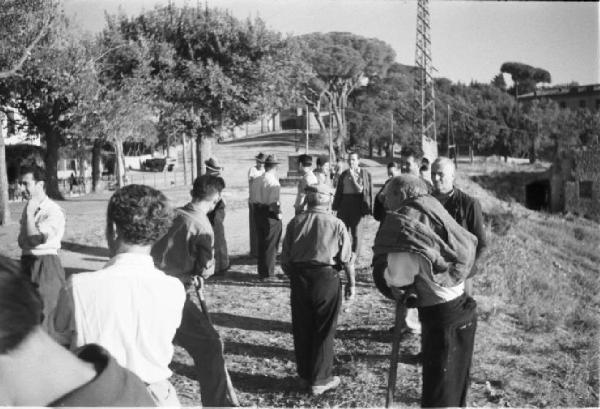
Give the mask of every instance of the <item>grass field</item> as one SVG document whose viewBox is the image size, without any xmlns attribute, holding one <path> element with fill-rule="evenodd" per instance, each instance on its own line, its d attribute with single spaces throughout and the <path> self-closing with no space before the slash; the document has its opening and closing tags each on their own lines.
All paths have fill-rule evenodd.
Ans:
<svg viewBox="0 0 600 409">
<path fill-rule="evenodd" d="M 533 212 L 516 203 L 507 203 L 464 176 L 457 181 L 459 186 L 480 199 L 488 222 L 490 251 L 474 284 L 479 313 L 469 406 L 532 406 L 598 406 L 598 343 L 600 239 L 599 225 L 583 219 Z M 342 378 L 342 386 L 316 399 L 307 395 L 296 385 L 289 302 L 289 286 L 286 280 L 264 283 L 257 280 L 255 261 L 248 258 L 247 192 L 245 174 L 258 150 L 273 151 L 281 157 L 294 151 L 293 145 L 283 140 L 271 141 L 258 140 L 214 146 L 214 152 L 225 166 L 227 213 L 225 226 L 233 265 L 226 277 L 209 279 L 206 294 L 213 319 L 225 342 L 226 357 L 234 385 L 244 406 L 329 407 L 383 407 L 389 360 L 393 305 L 379 294 L 373 286 L 370 271 L 370 247 L 378 224 L 370 218 L 366 224 L 366 251 L 359 260 L 358 292 L 354 303 L 343 306 L 337 333 L 335 370 Z M 70 273 L 99 268 L 107 259 L 103 234 L 105 208 L 109 193 L 104 193 L 62 202 L 69 217 L 61 258 Z M 410 357 L 419 350 L 419 337 L 410 335 L 402 343 L 395 400 L 401 406 L 419 406 L 421 367 Z M 200 402 L 191 359 L 182 349 L 176 348 L 172 380 L 184 405 L 196 405 Z M 3 255 L 16 260 L 19 253 L 15 243 L 17 225 L 0 228 Z M 282 188 L 284 223 L 293 217 L 294 188 Z M 174 187 L 164 190 L 175 205 L 184 204 L 190 188 Z M 460 171 L 466 176 L 490 171 L 488 163 L 461 164 Z M 365 160 L 378 185 L 384 181 L 385 167 Z M 494 172 L 511 171 L 516 165 L 494 164 Z M 14 204 L 13 214 L 18 215 L 22 205 Z"/>
</svg>

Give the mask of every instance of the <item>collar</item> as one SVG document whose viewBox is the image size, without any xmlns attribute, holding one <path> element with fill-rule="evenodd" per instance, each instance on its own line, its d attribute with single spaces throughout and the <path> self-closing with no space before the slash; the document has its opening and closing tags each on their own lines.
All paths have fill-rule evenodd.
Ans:
<svg viewBox="0 0 600 409">
<path fill-rule="evenodd" d="M 118 264 L 125 264 L 134 265 L 138 268 L 146 269 L 150 270 L 154 270 L 154 264 L 152 256 L 150 254 L 130 253 L 118 253 L 109 260 L 104 268 Z"/>
<path fill-rule="evenodd" d="M 331 214 L 331 212 L 329 208 L 327 207 L 320 206 L 317 206 L 313 207 L 309 207 L 307 210 L 307 212 L 312 213 Z"/>
</svg>

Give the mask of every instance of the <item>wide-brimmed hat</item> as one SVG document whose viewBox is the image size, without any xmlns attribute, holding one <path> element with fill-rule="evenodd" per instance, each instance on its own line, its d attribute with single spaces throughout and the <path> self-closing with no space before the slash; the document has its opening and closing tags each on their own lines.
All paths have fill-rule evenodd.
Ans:
<svg viewBox="0 0 600 409">
<path fill-rule="evenodd" d="M 298 162 L 304 167 L 312 166 L 312 156 L 306 154 L 302 154 L 298 156 Z"/>
<path fill-rule="evenodd" d="M 276 159 L 275 155 L 268 155 L 265 160 L 264 163 L 266 165 L 270 165 L 279 164 L 280 162 Z"/>
<path fill-rule="evenodd" d="M 265 156 L 261 151 L 258 155 L 256 155 L 255 159 L 260 162 L 264 162 Z"/>
<path fill-rule="evenodd" d="M 210 158 L 204 162 L 207 168 L 207 169 L 219 171 L 225 169 L 221 166 L 220 166 L 217 160 L 217 159 L 210 157 L 212 158 Z"/>
</svg>

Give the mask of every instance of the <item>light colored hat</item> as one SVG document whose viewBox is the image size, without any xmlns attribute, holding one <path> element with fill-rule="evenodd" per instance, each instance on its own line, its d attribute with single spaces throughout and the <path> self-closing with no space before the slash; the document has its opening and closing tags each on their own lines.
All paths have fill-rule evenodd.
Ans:
<svg viewBox="0 0 600 409">
<path fill-rule="evenodd" d="M 218 160 L 212 157 L 205 161 L 205 166 L 211 170 L 215 170 L 219 171 L 224 169 L 223 167 L 219 166 Z"/>
</svg>

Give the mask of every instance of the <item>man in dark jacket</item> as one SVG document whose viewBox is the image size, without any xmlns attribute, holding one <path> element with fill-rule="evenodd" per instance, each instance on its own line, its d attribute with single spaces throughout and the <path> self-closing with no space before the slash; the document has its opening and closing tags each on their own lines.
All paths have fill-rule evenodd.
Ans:
<svg viewBox="0 0 600 409">
<path fill-rule="evenodd" d="M 207 214 L 207 216 L 213 228 L 214 236 L 215 275 L 224 275 L 230 266 L 224 224 L 226 204 L 222 196 L 212 211 Z M 224 168 L 220 166 L 215 158 L 211 158 L 205 162 L 207 174 L 219 177 L 220 181 L 222 181 L 220 188 L 221 192 L 225 187 L 225 182 L 221 175 Z"/>
<path fill-rule="evenodd" d="M 448 212 L 457 222 L 457 223 L 477 237 L 478 241 L 476 256 L 476 260 L 479 260 L 485 252 L 487 246 L 484 222 L 481 206 L 478 200 L 462 191 L 454 186 L 455 174 L 455 165 L 451 159 L 444 157 L 439 157 L 432 163 L 433 194 L 442 204 Z M 465 291 L 472 296 L 472 277 L 477 271 L 477 264 L 475 264 L 470 273 L 465 285 Z"/>
<path fill-rule="evenodd" d="M 352 240 L 353 262 L 355 262 L 359 256 L 363 240 L 363 231 L 361 223 L 362 219 L 367 215 L 372 214 L 373 204 L 373 198 L 372 179 L 370 173 L 365 169 L 359 167 L 360 159 L 358 152 L 352 152 L 349 157 L 349 168 L 342 173 L 337 184 L 335 195 L 333 200 L 332 209 L 337 212 L 337 217 L 343 221 L 350 233 Z"/>
</svg>

